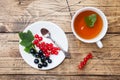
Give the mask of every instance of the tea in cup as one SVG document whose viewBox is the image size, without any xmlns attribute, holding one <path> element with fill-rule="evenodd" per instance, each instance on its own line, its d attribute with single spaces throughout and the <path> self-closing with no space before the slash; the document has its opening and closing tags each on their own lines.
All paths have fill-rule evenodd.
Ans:
<svg viewBox="0 0 120 80">
<path fill-rule="evenodd" d="M 101 41 L 101 40 L 105 35 L 107 31 L 108 27 L 108 23 L 105 15 L 102 11 L 96 8 L 92 7 L 84 7 L 86 8 L 79 9 L 75 14 L 72 19 L 71 23 L 71 27 L 74 35 L 80 40 L 83 42 L 88 43 L 96 43 L 99 48 L 102 48 L 103 46 L 102 42 Z"/>
</svg>

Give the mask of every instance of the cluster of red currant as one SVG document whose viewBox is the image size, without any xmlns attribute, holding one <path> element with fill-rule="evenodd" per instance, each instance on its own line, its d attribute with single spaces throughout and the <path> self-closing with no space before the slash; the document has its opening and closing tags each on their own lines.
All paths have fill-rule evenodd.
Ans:
<svg viewBox="0 0 120 80">
<path fill-rule="evenodd" d="M 59 50 L 61 49 L 59 47 L 55 47 L 52 43 L 45 43 L 43 40 L 42 42 L 43 38 L 37 34 L 33 37 L 35 38 L 33 42 L 33 44 L 41 50 L 42 50 L 42 51 L 46 57 L 48 57 L 52 54 L 53 54 L 57 55 Z"/>
<path fill-rule="evenodd" d="M 83 59 L 85 60 L 81 61 L 79 65 L 78 64 L 79 69 L 83 69 L 89 59 L 93 59 L 91 58 L 93 57 L 91 53 L 90 53 Z"/>
</svg>

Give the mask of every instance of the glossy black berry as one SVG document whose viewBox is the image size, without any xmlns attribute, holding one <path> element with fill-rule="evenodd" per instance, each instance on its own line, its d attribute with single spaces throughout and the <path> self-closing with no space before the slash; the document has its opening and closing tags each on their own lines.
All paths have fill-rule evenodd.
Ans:
<svg viewBox="0 0 120 80">
<path fill-rule="evenodd" d="M 35 57 L 38 58 L 40 57 L 38 53 L 34 54 Z"/>
<path fill-rule="evenodd" d="M 50 59 L 48 59 L 48 63 L 52 63 L 52 60 Z"/>
<path fill-rule="evenodd" d="M 47 67 L 48 66 L 47 62 L 45 62 L 41 65 L 44 67 Z"/>
<path fill-rule="evenodd" d="M 47 57 L 46 56 L 46 60 L 49 60 L 51 58 Z"/>
<path fill-rule="evenodd" d="M 38 64 L 38 68 L 42 68 L 42 64 Z"/>
<path fill-rule="evenodd" d="M 37 60 L 36 58 L 34 61 L 35 64 L 38 64 L 39 62 L 38 58 Z"/>
<path fill-rule="evenodd" d="M 30 51 L 31 54 L 35 54 L 36 52 L 37 51 L 33 48 L 31 48 Z"/>
<path fill-rule="evenodd" d="M 41 50 L 39 50 L 38 55 L 39 53 L 39 57 L 41 57 L 41 55 L 44 56 Z"/>
<path fill-rule="evenodd" d="M 40 58 L 46 57 L 44 55 L 40 55 Z"/>
<path fill-rule="evenodd" d="M 40 58 L 42 63 L 44 63 L 46 60 L 46 58 L 44 57 L 42 57 Z"/>
<path fill-rule="evenodd" d="M 39 54 L 43 54 L 42 50 L 39 50 Z"/>
</svg>

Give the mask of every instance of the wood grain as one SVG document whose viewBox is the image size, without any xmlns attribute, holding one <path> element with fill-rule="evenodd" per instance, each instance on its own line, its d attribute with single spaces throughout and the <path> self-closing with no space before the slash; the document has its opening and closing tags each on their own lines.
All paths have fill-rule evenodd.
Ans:
<svg viewBox="0 0 120 80">
<path fill-rule="evenodd" d="M 118 0 L 117 0 L 112 3 L 110 3 L 114 1 L 109 0 L 104 1 L 104 2 L 101 0 L 96 1 L 96 0 L 77 0 L 76 1 L 72 0 L 68 0 L 69 8 L 66 2 L 66 0 L 60 0 L 62 1 L 56 0 L 51 0 L 51 2 L 48 1 L 50 0 L 32 0 L 34 1 L 28 0 L 20 0 L 21 2 L 21 4 L 17 4 L 20 2 L 16 1 L 16 2 L 13 0 L 12 1 L 6 0 L 7 3 L 6 3 L 3 1 L 0 2 L 4 4 L 1 8 L 0 19 L 0 32 L 17 32 L 21 31 L 29 25 L 36 21 L 44 20 L 53 22 L 57 24 L 59 26 L 66 32 L 71 32 L 70 22 L 71 20 L 70 13 L 72 14 L 71 16 L 73 16 L 75 12 L 76 11 L 81 8 L 83 7 L 90 6 L 96 7 L 100 9 L 104 12 L 107 17 L 109 24 L 108 32 L 111 33 L 119 33 L 120 31 L 120 10 L 119 12 L 120 8 L 119 5 L 118 5 L 120 1 Z M 8 3 L 12 5 L 6 7 L 7 5 Z M 6 10 L 8 11 L 3 11 Z M 70 8 L 70 12 L 69 11 Z M 42 5 L 39 5 L 40 4 Z M 13 9 L 10 9 L 11 8 Z M 7 17 L 9 18 L 6 18 Z"/>
<path fill-rule="evenodd" d="M 119 80 L 120 78 L 119 76 L 57 76 L 51 75 L 53 76 L 45 75 L 1 75 L 0 78 L 0 80 L 9 80 L 7 79 L 12 80 L 28 80 L 29 77 L 29 80 L 39 80 L 37 79 L 42 80 L 82 80 L 80 79 L 85 80 Z"/>
<path fill-rule="evenodd" d="M 55 74 L 62 75 L 63 72 L 65 76 L 66 75 L 84 75 L 82 74 L 91 75 L 120 75 L 120 70 L 119 72 L 120 64 L 120 48 L 120 37 L 119 39 L 120 35 L 118 34 L 109 34 L 102 40 L 104 45 L 104 48 L 102 49 L 96 48 L 98 47 L 94 44 L 88 44 L 82 43 L 73 36 L 73 34 L 67 34 L 67 37 L 70 44 L 69 45 L 69 51 L 71 54 L 72 59 L 67 59 L 58 67 L 52 70 L 48 71 L 40 71 L 32 68 L 24 62 L 20 55 L 18 47 L 18 34 L 16 33 L 7 34 L 5 33 L 1 33 L 0 38 L 0 46 L 2 46 L 0 49 L 1 50 L 0 57 L 0 74 Z M 88 52 L 93 52 L 94 57 L 88 64 L 85 68 L 84 70 L 79 70 L 77 66 L 82 59 L 86 56 Z M 65 67 L 66 66 L 68 67 Z"/>
<path fill-rule="evenodd" d="M 66 1 L 67 0 L 50 0 L 52 1 L 46 0 L 35 0 L 35 1 L 33 0 L 31 3 L 31 0 L 29 2 L 28 0 L 29 4 L 28 6 L 25 2 L 27 2 L 26 0 L 24 1 L 20 1 L 22 2 L 20 6 L 19 4 L 18 8 L 22 9 L 21 7 L 23 3 L 24 4 L 25 3 L 26 8 L 24 8 L 24 10 L 21 10 L 17 9 L 17 11 L 21 11 L 23 13 L 21 14 L 16 14 L 18 13 L 14 14 L 13 12 L 16 12 L 11 10 L 8 12 L 6 12 L 8 15 L 9 19 L 6 18 L 5 15 L 0 14 L 0 16 L 2 16 L 0 21 L 1 25 L 0 28 L 1 32 L 17 32 L 21 31 L 30 24 L 36 21 L 41 21 L 45 20 L 46 21 L 50 21 L 55 23 L 59 26 L 64 30 L 69 30 L 69 32 L 71 28 L 70 27 L 70 17 L 68 7 Z M 9 14 L 10 12 L 12 15 Z M 2 7 L 3 9 L 5 8 L 3 7 Z"/>
<path fill-rule="evenodd" d="M 120 0 L 68 0 L 0 0 L 0 52 L 0 80 L 28 80 L 28 78 L 31 80 L 39 80 L 37 79 L 44 80 L 81 80 L 79 79 L 86 80 L 118 80 L 120 79 L 119 75 L 120 75 L 120 26 Z M 71 54 L 71 59 L 65 59 L 61 65 L 56 68 L 52 70 L 44 71 L 37 70 L 29 66 L 22 58 L 19 52 L 19 41 L 18 32 L 23 31 L 26 27 L 32 23 L 40 20 L 44 20 L 54 22 L 64 30 L 67 36 L 69 44 L 69 51 Z M 102 40 L 103 44 L 104 44 L 104 48 L 100 49 L 95 45 L 97 44 L 87 44 L 83 43 L 77 39 L 75 37 L 72 33 L 70 25 L 71 19 L 74 14 L 77 10 L 87 6 L 89 6 L 96 7 L 102 10 L 105 14 L 108 20 L 109 24 L 109 26 L 107 34 Z M 92 52 L 92 53 L 94 57 L 87 64 L 83 70 L 79 70 L 78 67 L 79 62 L 83 60 L 83 59 L 87 54 L 88 52 Z"/>
</svg>

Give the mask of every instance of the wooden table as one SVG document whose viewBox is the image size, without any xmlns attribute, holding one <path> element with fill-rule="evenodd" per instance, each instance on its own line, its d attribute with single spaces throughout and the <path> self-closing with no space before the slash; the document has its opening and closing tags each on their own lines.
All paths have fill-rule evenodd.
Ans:
<svg viewBox="0 0 120 80">
<path fill-rule="evenodd" d="M 120 0 L 0 0 L 0 80 L 53 80 L 103 80 L 120 80 Z M 19 44 L 18 40 L 19 40 L 18 34 L 19 32 L 24 30 L 28 25 L 36 21 L 41 21 L 39 20 L 44 20 L 53 22 L 60 26 L 65 32 L 67 36 L 69 44 L 69 51 L 71 54 L 72 59 L 65 59 L 63 63 L 55 69 L 47 71 L 43 71 L 37 70 L 29 66 L 22 58 L 19 52 L 18 44 Z M 95 45 L 97 44 L 87 44 L 83 43 L 77 39 L 76 39 L 71 30 L 70 22 L 73 15 L 74 15 L 75 11 L 86 6 L 90 6 L 99 8 L 100 9 L 104 12 L 107 17 L 109 24 L 109 28 L 107 34 L 102 40 L 103 44 L 104 44 L 104 48 L 100 49 Z M 79 70 L 77 66 L 78 66 L 79 62 L 86 56 L 88 52 L 93 52 L 93 54 L 94 58 L 87 64 L 83 70 Z"/>
</svg>

